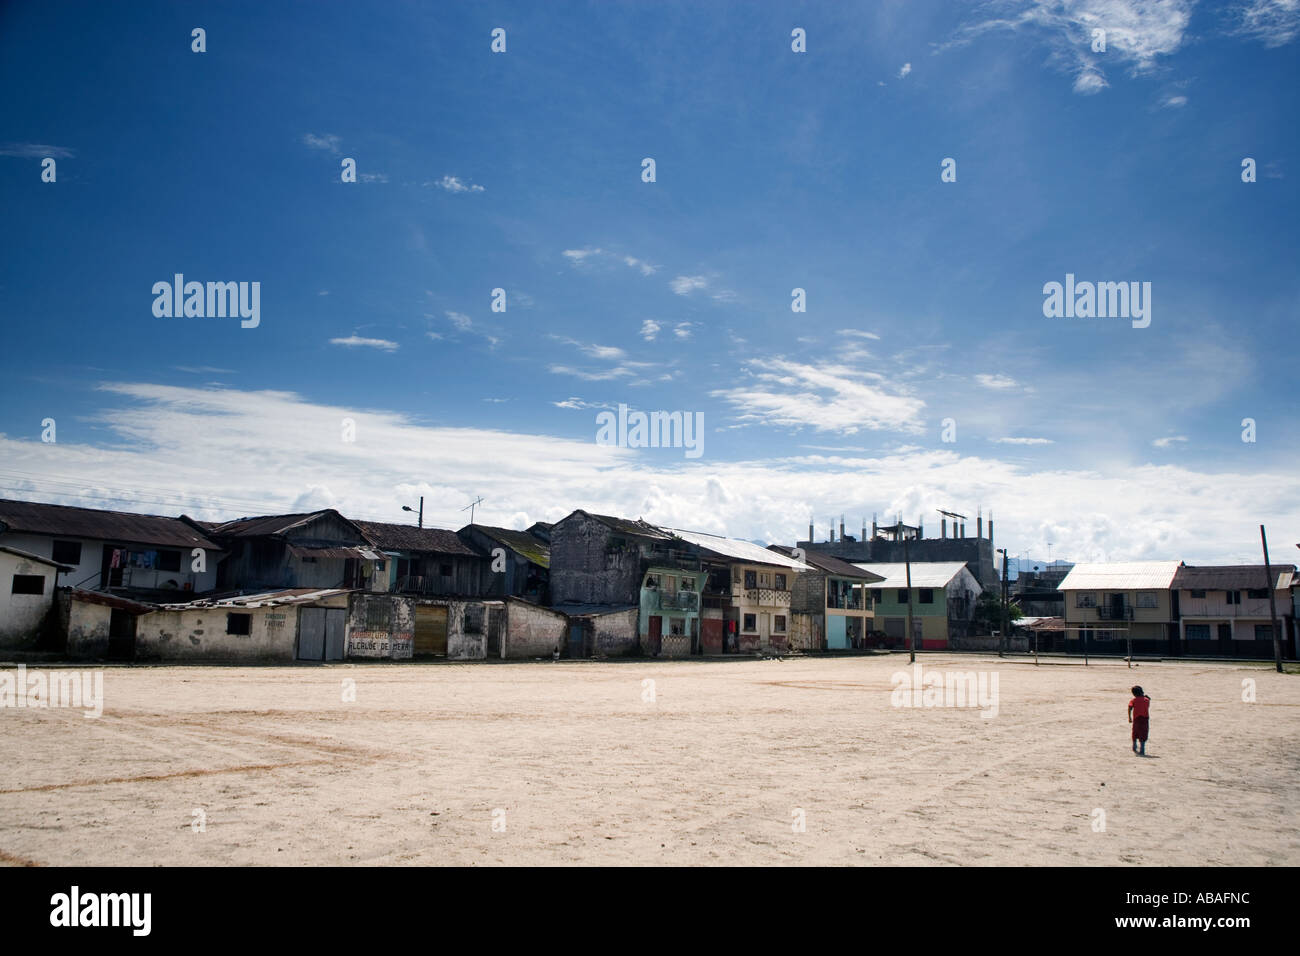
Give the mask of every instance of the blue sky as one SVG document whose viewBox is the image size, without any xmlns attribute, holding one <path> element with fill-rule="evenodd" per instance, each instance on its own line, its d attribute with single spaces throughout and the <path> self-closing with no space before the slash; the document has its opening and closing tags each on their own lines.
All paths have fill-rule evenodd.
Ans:
<svg viewBox="0 0 1300 956">
<path fill-rule="evenodd" d="M 1300 540 L 1300 431 L 1294 411 L 1298 329 L 1297 5 L 1284 2 L 1025 2 L 997 3 L 132 4 L 125 6 L 13 3 L 0 8 L 0 208 L 5 209 L 0 495 L 215 516 L 324 506 L 391 521 L 420 493 L 434 522 L 458 527 L 461 505 L 483 494 L 482 521 L 516 525 L 586 507 L 764 540 L 787 540 L 836 516 L 994 509 L 1008 548 L 1061 557 L 1233 559 L 1253 556 L 1255 525 L 1269 520 L 1288 544 Z M 705 413 L 705 453 L 595 447 L 596 413 L 618 406 Z M 196 281 L 260 281 L 262 322 L 153 316 L 151 286 L 179 272 Z M 1151 320 L 1045 318 L 1043 284 L 1078 280 L 1151 282 Z M 362 181 L 340 183 L 340 162 L 351 157 Z M 339 441 L 340 418 L 358 422 L 356 443 Z M 43 157 L 57 159 L 57 182 L 41 182 Z M 57 419 L 57 443 L 40 442 L 45 417 Z M 793 288 L 806 289 L 807 313 L 790 311 Z M 1093 27 L 1107 29 L 1107 51 L 1091 52 Z M 207 52 L 191 52 L 192 28 L 206 29 Z M 506 289 L 507 312 L 490 311 L 492 289 Z M 657 182 L 641 182 L 642 158 L 655 158 Z M 939 181 L 944 158 L 956 159 L 957 182 Z M 1256 160 L 1257 182 L 1241 182 L 1242 158 Z M 791 51 L 793 28 L 807 31 L 807 53 Z M 506 53 L 489 50 L 495 27 L 506 30 Z M 1257 441 L 1242 442 L 1242 418 L 1256 420 Z"/>
</svg>

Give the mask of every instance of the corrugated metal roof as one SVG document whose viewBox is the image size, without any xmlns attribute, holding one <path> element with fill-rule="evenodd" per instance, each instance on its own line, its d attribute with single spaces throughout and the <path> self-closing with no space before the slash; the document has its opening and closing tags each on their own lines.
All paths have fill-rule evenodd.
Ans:
<svg viewBox="0 0 1300 956">
<path fill-rule="evenodd" d="M 70 593 L 70 600 L 124 610 L 137 614 L 148 613 L 156 609 L 156 605 L 129 599 L 113 594 L 76 588 L 71 588 Z"/>
<path fill-rule="evenodd" d="M 549 568 L 550 558 L 550 549 L 546 543 L 528 532 L 490 526 L 470 525 L 463 529 L 462 532 L 473 529 L 513 550 L 531 562 L 545 568 Z"/>
<path fill-rule="evenodd" d="M 1174 587 L 1181 589 L 1216 590 L 1242 590 L 1263 588 L 1265 579 L 1265 565 L 1210 566 L 1186 566 L 1179 568 L 1174 578 Z M 1292 565 L 1271 565 L 1276 589 L 1285 589 L 1291 586 L 1296 568 Z"/>
<path fill-rule="evenodd" d="M 791 568 L 800 571 L 813 570 L 812 566 L 748 541 L 700 532 L 686 531 L 680 529 L 662 528 L 663 531 L 720 556 L 750 563 L 772 565 Z"/>
<path fill-rule="evenodd" d="M 0 499 L 0 523 L 6 531 L 91 539 L 128 544 L 142 544 L 190 549 L 196 547 L 212 550 L 221 550 L 219 546 L 189 524 L 176 518 L 7 499 Z"/>
<path fill-rule="evenodd" d="M 911 562 L 911 588 L 945 588 L 966 566 L 964 562 Z M 890 588 L 905 589 L 907 585 L 907 563 L 856 563 L 856 566 L 880 576 L 882 580 L 870 586 L 876 588 Z"/>
<path fill-rule="evenodd" d="M 1077 563 L 1058 586 L 1058 590 L 1108 590 L 1169 589 L 1182 562 L 1176 561 L 1148 561 L 1144 562 Z"/>
<path fill-rule="evenodd" d="M 805 549 L 804 554 L 804 562 L 816 569 L 835 576 L 855 579 L 868 582 L 876 582 L 880 576 L 835 556 Z M 779 545 L 770 545 L 768 549 L 792 557 L 793 548 Z"/>
<path fill-rule="evenodd" d="M 199 610 L 209 608 L 255 608 L 303 604 L 343 594 L 350 593 L 352 589 L 341 588 L 327 589 L 295 588 L 252 594 L 210 599 L 201 599 L 192 602 L 160 605 L 160 609 L 169 610 Z"/>
<path fill-rule="evenodd" d="M 467 557 L 483 557 L 467 544 L 453 531 L 435 528 L 420 528 L 404 524 L 365 521 L 353 519 L 353 523 L 359 528 L 367 539 L 377 547 L 387 550 L 421 552 L 456 555 Z"/>
<path fill-rule="evenodd" d="M 305 524 L 323 515 L 333 513 L 328 509 L 307 513 L 302 513 L 246 517 L 221 523 L 210 529 L 214 534 L 240 537 L 282 534 L 287 531 Z"/>
<path fill-rule="evenodd" d="M 319 547 L 288 544 L 288 550 L 295 555 L 301 557 L 311 557 L 321 559 L 346 559 L 359 558 L 369 560 L 385 560 L 386 555 L 380 551 L 373 548 L 361 546 L 347 546 Z"/>
</svg>

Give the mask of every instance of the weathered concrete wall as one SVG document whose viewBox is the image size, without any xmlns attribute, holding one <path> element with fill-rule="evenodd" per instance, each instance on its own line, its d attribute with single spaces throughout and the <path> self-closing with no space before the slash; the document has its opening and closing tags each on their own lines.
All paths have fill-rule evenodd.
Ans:
<svg viewBox="0 0 1300 956">
<path fill-rule="evenodd" d="M 556 647 L 565 648 L 568 621 L 564 615 L 520 600 L 510 600 L 506 602 L 507 631 L 502 655 L 507 658 L 551 657 Z"/>
<path fill-rule="evenodd" d="M 634 607 L 628 610 L 592 616 L 591 620 L 592 653 L 596 656 L 621 656 L 637 653 L 638 637 L 637 629 L 639 609 Z"/>
<path fill-rule="evenodd" d="M 218 660 L 293 661 L 299 621 L 299 605 L 262 608 L 213 607 L 189 610 L 161 610 L 142 615 L 137 620 L 135 654 L 136 660 Z M 228 613 L 246 613 L 251 615 L 251 633 L 247 635 L 227 634 Z"/>
<path fill-rule="evenodd" d="M 553 526 L 551 541 L 550 587 L 553 604 L 634 604 L 638 602 L 643 566 L 641 551 L 635 540 L 629 538 L 624 546 L 614 544 L 615 536 L 607 526 L 583 514 L 572 514 Z"/>
<path fill-rule="evenodd" d="M 108 650 L 111 618 L 111 611 L 109 607 L 77 601 L 69 601 L 66 652 L 72 658 L 97 658 L 105 656 Z"/>
<path fill-rule="evenodd" d="M 447 647 L 447 660 L 482 660 L 487 658 L 487 651 L 489 619 L 487 606 L 480 602 L 448 601 Z"/>
<path fill-rule="evenodd" d="M 412 659 L 414 641 L 415 599 L 387 594 L 355 593 L 350 596 L 346 626 L 345 658 Z"/>
<path fill-rule="evenodd" d="M 791 610 L 812 613 L 825 610 L 826 598 L 826 585 L 827 575 L 819 570 L 795 574 L 791 587 Z"/>
<path fill-rule="evenodd" d="M 789 633 L 789 645 L 791 649 L 805 651 L 822 650 L 823 614 L 805 613 L 801 611 L 792 611 L 790 616 Z M 805 574 L 801 578 L 810 576 Z"/>
<path fill-rule="evenodd" d="M 19 648 L 34 645 L 46 615 L 54 605 L 54 580 L 57 568 L 0 550 L 0 647 Z M 14 574 L 28 574 L 45 580 L 40 594 L 12 594 Z"/>
</svg>

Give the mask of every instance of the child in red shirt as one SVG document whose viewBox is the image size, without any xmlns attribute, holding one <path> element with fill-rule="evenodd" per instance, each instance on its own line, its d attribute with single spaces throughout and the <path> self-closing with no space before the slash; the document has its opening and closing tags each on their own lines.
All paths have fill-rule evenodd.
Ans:
<svg viewBox="0 0 1300 956">
<path fill-rule="evenodd" d="M 1145 748 L 1149 733 L 1149 721 L 1150 697 L 1145 695 L 1142 686 L 1132 686 L 1131 691 L 1133 696 L 1128 705 L 1128 715 L 1129 721 L 1132 725 L 1132 750 L 1141 756 L 1145 756 Z M 1139 742 L 1141 747 L 1139 752 Z"/>
</svg>

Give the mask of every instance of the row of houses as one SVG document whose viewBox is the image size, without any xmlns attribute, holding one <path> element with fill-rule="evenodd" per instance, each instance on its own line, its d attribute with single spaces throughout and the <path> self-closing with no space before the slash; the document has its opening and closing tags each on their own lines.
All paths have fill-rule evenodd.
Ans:
<svg viewBox="0 0 1300 956">
<path fill-rule="evenodd" d="M 52 649 L 75 657 L 132 660 L 234 660 L 453 659 L 774 653 L 906 646 L 909 616 L 917 647 L 934 650 L 977 646 L 968 640 L 992 536 L 938 538 L 970 551 L 972 560 L 878 562 L 850 560 L 865 550 L 841 529 L 840 539 L 785 548 L 576 509 L 562 520 L 518 530 L 471 524 L 457 531 L 351 519 L 332 509 L 213 522 L 0 499 L 0 593 L 0 647 Z M 1065 646 L 1090 640 L 1095 648 L 1131 636 L 1139 652 L 1252 656 L 1272 634 L 1251 581 L 1262 587 L 1263 568 L 1189 568 L 1179 562 L 1076 566 L 1060 585 L 1067 611 Z M 1288 634 L 1294 634 L 1294 567 L 1278 569 L 1274 598 Z M 920 542 L 921 528 L 900 525 L 878 530 L 874 549 L 889 557 L 895 537 Z"/>
</svg>

